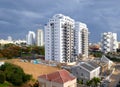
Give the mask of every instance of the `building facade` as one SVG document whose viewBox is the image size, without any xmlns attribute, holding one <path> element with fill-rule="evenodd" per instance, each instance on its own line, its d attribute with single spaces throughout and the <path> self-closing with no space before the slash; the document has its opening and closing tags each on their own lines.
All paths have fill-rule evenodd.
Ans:
<svg viewBox="0 0 120 87">
<path fill-rule="evenodd" d="M 82 62 L 77 65 L 72 67 L 71 70 L 72 74 L 78 78 L 79 79 L 83 81 L 84 82 L 88 81 L 89 80 L 90 80 L 95 77 L 99 77 L 100 75 L 100 65 L 99 67 L 96 63 L 90 62 Z"/>
<path fill-rule="evenodd" d="M 74 20 L 67 16 L 65 16 L 61 14 L 57 14 L 52 17 L 54 18 L 51 18 L 45 27 L 45 59 L 47 60 L 51 60 L 61 62 L 73 62 L 75 61 L 74 56 L 74 24 L 75 26 L 74 22 L 75 24 Z"/>
<path fill-rule="evenodd" d="M 27 37 L 27 44 L 30 45 L 35 45 L 35 33 L 33 31 L 29 31 Z"/>
<path fill-rule="evenodd" d="M 43 46 L 44 45 L 43 34 L 43 30 L 41 29 L 39 29 L 38 28 L 36 37 L 37 41 L 37 46 Z"/>
<path fill-rule="evenodd" d="M 103 33 L 102 36 L 102 40 L 101 44 L 102 46 L 102 52 L 106 53 L 111 52 L 116 52 L 116 51 L 118 47 L 117 38 L 117 34 L 116 33 L 108 32 L 107 33 Z"/>
<path fill-rule="evenodd" d="M 75 41 L 75 54 L 78 55 L 76 56 L 81 55 L 85 57 L 88 58 L 88 29 L 86 24 L 80 22 L 76 22 L 75 25 L 75 37 L 74 35 Z"/>
<path fill-rule="evenodd" d="M 46 75 L 42 75 L 38 77 L 39 87 L 77 87 L 76 81 L 76 77 L 75 77 L 68 72 L 69 71 L 64 70 L 60 70 Z"/>
</svg>

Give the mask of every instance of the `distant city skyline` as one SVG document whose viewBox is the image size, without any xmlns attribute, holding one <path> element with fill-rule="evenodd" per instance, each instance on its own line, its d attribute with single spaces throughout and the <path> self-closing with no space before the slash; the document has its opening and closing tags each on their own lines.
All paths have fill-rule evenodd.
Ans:
<svg viewBox="0 0 120 87">
<path fill-rule="evenodd" d="M 113 32 L 118 34 L 118 40 L 120 40 L 119 38 L 120 36 L 120 18 L 119 14 L 120 12 L 120 8 L 119 1 L 116 2 L 112 0 L 98 0 L 100 1 L 92 0 L 64 0 L 66 1 L 60 0 L 54 0 L 50 1 L 46 0 L 24 0 L 16 1 L 4 0 L 0 0 L 0 39 L 7 39 L 8 36 L 10 36 L 14 39 L 24 39 L 28 31 L 35 31 L 39 28 L 44 29 L 44 25 L 48 22 L 48 19 L 52 17 L 52 15 L 60 13 L 67 15 L 76 20 L 87 24 L 90 32 L 90 42 L 97 42 L 101 40 L 101 33 L 106 32 Z"/>
</svg>

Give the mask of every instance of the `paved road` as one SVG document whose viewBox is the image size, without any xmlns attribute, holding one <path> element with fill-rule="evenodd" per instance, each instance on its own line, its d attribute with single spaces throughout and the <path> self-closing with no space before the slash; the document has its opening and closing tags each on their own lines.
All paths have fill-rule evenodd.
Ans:
<svg viewBox="0 0 120 87">
<path fill-rule="evenodd" d="M 120 63 L 119 63 L 115 65 L 117 66 L 116 67 L 115 70 L 110 78 L 111 80 L 110 85 L 109 83 L 109 87 L 116 87 L 116 84 L 119 82 L 120 78 Z"/>
</svg>

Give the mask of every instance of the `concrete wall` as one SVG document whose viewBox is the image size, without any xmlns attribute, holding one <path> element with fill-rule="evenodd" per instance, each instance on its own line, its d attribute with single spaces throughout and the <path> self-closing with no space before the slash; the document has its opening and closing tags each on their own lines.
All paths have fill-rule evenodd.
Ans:
<svg viewBox="0 0 120 87">
<path fill-rule="evenodd" d="M 67 83 L 63 84 L 63 87 L 77 87 L 77 83 L 75 78 L 74 80 L 66 82 Z"/>
<path fill-rule="evenodd" d="M 100 73 L 100 67 L 99 67 L 94 70 L 90 72 L 90 80 L 95 77 L 99 77 Z"/>
</svg>

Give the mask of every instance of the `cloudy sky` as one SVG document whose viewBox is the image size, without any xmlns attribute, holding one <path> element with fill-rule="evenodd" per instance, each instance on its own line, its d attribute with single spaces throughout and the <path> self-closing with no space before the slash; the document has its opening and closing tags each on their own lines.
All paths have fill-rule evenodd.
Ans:
<svg viewBox="0 0 120 87">
<path fill-rule="evenodd" d="M 28 32 L 30 30 L 35 31 L 39 28 L 44 28 L 44 24 L 46 24 L 47 23 L 49 18 L 50 18 L 55 14 L 61 13 L 65 15 L 69 16 L 77 21 L 80 21 L 87 24 L 88 27 L 90 32 L 90 42 L 95 42 L 100 41 L 101 33 L 110 31 L 113 32 L 117 32 L 118 34 L 118 39 L 120 35 L 120 1 L 118 0 L 0 0 L 0 39 L 2 38 L 6 39 L 9 35 L 13 37 L 13 39 L 24 38 L 25 38 L 25 36 Z"/>
</svg>

